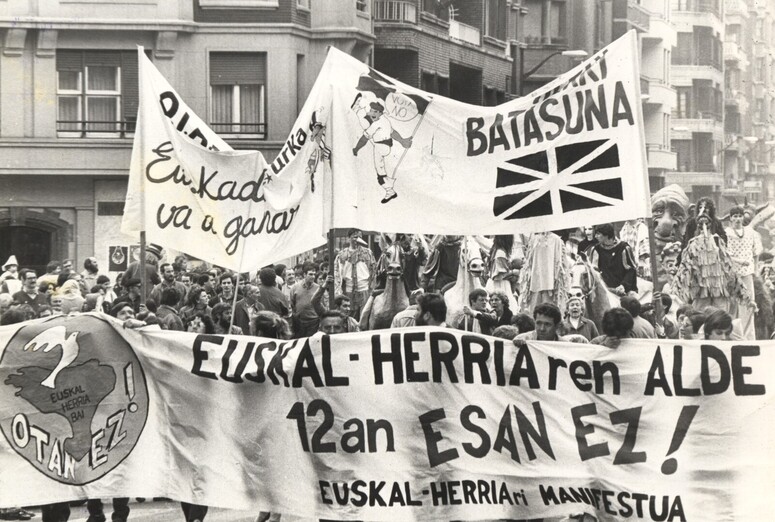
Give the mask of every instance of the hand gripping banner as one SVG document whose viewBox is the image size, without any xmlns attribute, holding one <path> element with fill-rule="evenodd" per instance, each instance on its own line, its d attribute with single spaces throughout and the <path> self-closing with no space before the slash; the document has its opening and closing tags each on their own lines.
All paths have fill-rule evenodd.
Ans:
<svg viewBox="0 0 775 522">
<path fill-rule="evenodd" d="M 518 349 L 509 341 L 447 329 L 415 328 L 281 341 L 243 336 L 200 335 L 158 330 L 127 330 L 109 316 L 91 314 L 30 322 L 0 330 L 0 506 L 34 505 L 89 497 L 165 497 L 199 504 L 340 520 L 446 520 L 525 519 L 591 514 L 600 520 L 719 521 L 760 520 L 773 510 L 775 440 L 772 434 L 775 345 L 768 341 L 752 344 L 627 340 L 616 351 L 601 346 L 535 342 Z"/>
</svg>

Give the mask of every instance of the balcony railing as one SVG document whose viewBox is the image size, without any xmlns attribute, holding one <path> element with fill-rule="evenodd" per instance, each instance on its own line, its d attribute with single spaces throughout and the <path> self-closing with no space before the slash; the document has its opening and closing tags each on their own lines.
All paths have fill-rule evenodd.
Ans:
<svg viewBox="0 0 775 522">
<path fill-rule="evenodd" d="M 94 121 L 72 120 L 57 120 L 57 132 L 59 137 L 82 138 L 129 138 L 134 134 L 136 125 L 135 121 Z M 236 139 L 246 139 L 263 140 L 267 139 L 267 125 L 263 123 L 210 123 L 211 128 L 218 134 Z"/>
<path fill-rule="evenodd" d="M 111 121 L 57 120 L 57 132 L 60 137 L 70 137 L 85 138 L 89 137 L 108 138 L 125 138 L 135 132 L 136 121 Z"/>
<path fill-rule="evenodd" d="M 466 42 L 477 46 L 481 45 L 481 33 L 479 29 L 459 22 L 455 20 L 449 20 L 449 34 L 452 38 Z"/>
<path fill-rule="evenodd" d="M 233 137 L 237 139 L 248 139 L 267 140 L 267 123 L 210 123 L 211 128 L 219 135 Z"/>
<path fill-rule="evenodd" d="M 671 3 L 671 7 L 674 12 L 710 13 L 720 17 L 719 0 L 673 0 Z"/>
<path fill-rule="evenodd" d="M 400 22 L 417 24 L 417 7 L 413 2 L 390 0 L 376 0 L 374 3 L 374 20 L 381 22 Z"/>
</svg>

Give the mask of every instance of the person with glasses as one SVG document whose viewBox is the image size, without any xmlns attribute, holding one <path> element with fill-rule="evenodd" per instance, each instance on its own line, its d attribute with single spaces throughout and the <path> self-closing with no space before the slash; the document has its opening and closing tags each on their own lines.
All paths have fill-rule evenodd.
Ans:
<svg viewBox="0 0 775 522">
<path fill-rule="evenodd" d="M 20 305 L 29 304 L 37 315 L 39 306 L 48 304 L 46 294 L 42 294 L 38 292 L 37 276 L 35 271 L 24 268 L 19 271 L 20 279 L 22 283 L 22 289 L 12 295 L 13 303 Z"/>
</svg>

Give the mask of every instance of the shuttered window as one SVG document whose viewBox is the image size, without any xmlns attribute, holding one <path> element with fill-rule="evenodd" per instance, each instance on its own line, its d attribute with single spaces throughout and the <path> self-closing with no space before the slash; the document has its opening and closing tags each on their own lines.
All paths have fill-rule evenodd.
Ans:
<svg viewBox="0 0 775 522">
<path fill-rule="evenodd" d="M 210 92 L 211 96 L 210 113 L 210 125 L 218 133 L 253 139 L 266 139 L 266 121 L 265 117 L 266 105 L 266 53 L 210 52 Z"/>
<path fill-rule="evenodd" d="M 127 133 L 133 131 L 138 105 L 138 75 L 137 56 L 135 51 L 105 51 L 64 49 L 57 51 L 57 78 L 58 108 L 57 129 L 60 136 L 67 137 L 125 137 Z"/>
</svg>

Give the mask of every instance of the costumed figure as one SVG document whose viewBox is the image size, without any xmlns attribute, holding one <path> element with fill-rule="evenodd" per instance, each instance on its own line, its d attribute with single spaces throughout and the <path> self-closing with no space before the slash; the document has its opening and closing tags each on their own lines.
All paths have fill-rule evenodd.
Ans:
<svg viewBox="0 0 775 522">
<path fill-rule="evenodd" d="M 431 253 L 425 268 L 423 275 L 426 282 L 427 290 L 435 292 L 439 292 L 447 285 L 453 282 L 457 279 L 459 264 L 460 252 L 462 241 L 462 236 L 437 236 L 431 243 Z"/>
<path fill-rule="evenodd" d="M 460 249 L 460 260 L 456 280 L 441 289 L 447 308 L 446 323 L 452 325 L 460 323 L 463 313 L 463 307 L 469 305 L 469 293 L 476 288 L 483 288 L 482 277 L 484 270 L 484 263 L 479 243 L 472 236 L 466 236 Z"/>
<path fill-rule="evenodd" d="M 3 272 L 0 276 L 0 291 L 3 291 L 1 287 L 5 287 L 4 292 L 12 295 L 22 289 L 22 282 L 19 278 L 18 270 L 19 265 L 15 255 L 10 255 L 7 261 L 2 267 Z"/>
<path fill-rule="evenodd" d="M 677 241 L 665 245 L 660 254 L 661 263 L 660 270 L 660 276 L 663 282 L 662 293 L 670 295 L 673 301 L 671 309 L 675 312 L 681 305 L 685 304 L 677 294 L 675 290 L 675 283 L 674 279 L 678 269 L 679 259 L 681 255 L 681 243 Z"/>
<path fill-rule="evenodd" d="M 315 175 L 321 160 L 330 160 L 331 156 L 331 151 L 325 142 L 325 136 L 326 128 L 324 124 L 318 120 L 318 114 L 322 109 L 313 112 L 309 127 L 310 135 L 310 139 L 315 145 L 313 148 L 307 163 L 306 174 L 310 176 L 311 192 L 315 193 Z"/>
<path fill-rule="evenodd" d="M 667 244 L 683 240 L 690 206 L 689 200 L 681 186 L 676 184 L 671 184 L 657 191 L 651 198 L 656 248 L 654 255 L 658 255 Z"/>
<path fill-rule="evenodd" d="M 647 279 L 651 279 L 651 272 L 649 256 L 650 256 L 650 251 L 648 233 L 648 228 L 643 218 L 631 221 L 626 221 L 620 230 L 619 236 L 621 241 L 628 243 L 632 249 L 637 262 L 637 272 L 640 277 Z"/>
<path fill-rule="evenodd" d="M 722 223 L 716 216 L 716 210 L 714 201 L 708 197 L 703 197 L 698 201 L 696 205 L 690 206 L 689 211 L 691 216 L 686 225 L 682 243 L 682 248 L 686 248 L 690 240 L 697 237 L 700 227 L 698 221 L 701 217 L 710 235 L 717 235 L 726 244 L 727 240 L 727 236 Z"/>
<path fill-rule="evenodd" d="M 504 293 L 509 299 L 508 305 L 511 310 L 517 310 L 518 303 L 514 295 L 512 284 L 518 280 L 519 270 L 512 268 L 511 262 L 511 258 L 514 241 L 514 235 L 497 235 L 494 239 L 493 245 L 490 251 L 489 260 L 490 267 L 489 272 L 489 278 L 485 287 L 489 293 L 498 292 Z"/>
<path fill-rule="evenodd" d="M 421 274 L 428 255 L 428 246 L 423 236 L 419 235 L 399 234 L 396 238 L 400 248 L 403 273 L 402 277 L 407 293 L 410 294 L 421 287 Z"/>
<path fill-rule="evenodd" d="M 360 320 L 360 329 L 364 331 L 390 328 L 393 319 L 398 313 L 407 309 L 410 303 L 402 279 L 403 271 L 400 264 L 397 260 L 389 263 L 386 270 L 386 282 L 384 290 L 376 290 L 365 304 Z"/>
<path fill-rule="evenodd" d="M 728 312 L 730 298 L 738 300 L 740 306 L 753 305 L 753 297 L 739 281 L 726 249 L 726 241 L 713 232 L 713 219 L 706 204 L 694 221 L 696 235 L 689 240 L 684 250 L 673 282 L 675 295 L 684 302 L 692 304 L 693 308 L 700 311 L 710 305 Z"/>
<path fill-rule="evenodd" d="M 519 301 L 520 309 L 523 313 L 531 314 L 536 305 L 545 302 L 552 302 L 561 309 L 565 309 L 569 284 L 567 260 L 562 239 L 554 233 L 547 232 L 533 234 L 529 239 L 524 264 L 520 274 L 519 289 L 520 297 Z"/>
</svg>

